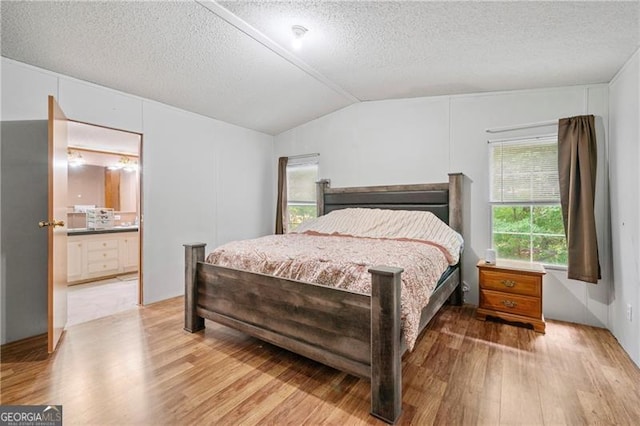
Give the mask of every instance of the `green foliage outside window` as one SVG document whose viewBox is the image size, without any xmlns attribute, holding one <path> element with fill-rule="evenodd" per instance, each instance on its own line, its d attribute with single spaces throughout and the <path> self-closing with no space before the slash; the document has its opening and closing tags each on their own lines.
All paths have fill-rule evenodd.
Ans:
<svg viewBox="0 0 640 426">
<path fill-rule="evenodd" d="M 291 231 L 298 227 L 300 223 L 306 220 L 317 216 L 316 198 L 316 188 L 317 172 L 318 168 L 317 163 L 309 164 L 295 165 L 287 168 L 287 184 L 288 194 L 287 198 L 288 222 L 287 230 Z"/>
<path fill-rule="evenodd" d="M 317 217 L 317 209 L 315 204 L 311 205 L 288 205 L 289 225 L 288 231 L 294 230 L 304 221 L 313 218 Z"/>
<path fill-rule="evenodd" d="M 561 265 L 567 265 L 567 249 L 560 205 L 540 206 L 542 205 L 516 206 L 512 205 L 506 206 L 492 206 L 493 222 L 493 244 L 499 258 L 541 262 L 546 264 Z"/>
</svg>

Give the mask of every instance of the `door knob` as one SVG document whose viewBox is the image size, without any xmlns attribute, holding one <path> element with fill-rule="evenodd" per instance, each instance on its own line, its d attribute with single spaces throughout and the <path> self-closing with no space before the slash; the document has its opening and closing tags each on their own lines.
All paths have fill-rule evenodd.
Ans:
<svg viewBox="0 0 640 426">
<path fill-rule="evenodd" d="M 60 221 L 54 219 L 53 221 L 41 221 L 37 224 L 41 228 L 46 227 L 53 226 L 54 228 L 58 226 L 63 227 L 65 224 L 65 222 L 61 220 L 58 220 Z"/>
</svg>

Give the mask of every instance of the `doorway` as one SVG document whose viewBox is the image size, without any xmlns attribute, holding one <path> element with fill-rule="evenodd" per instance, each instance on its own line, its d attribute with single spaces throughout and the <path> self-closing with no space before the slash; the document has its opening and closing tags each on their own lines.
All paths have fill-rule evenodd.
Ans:
<svg viewBox="0 0 640 426">
<path fill-rule="evenodd" d="M 67 327 L 128 310 L 135 309 L 142 304 L 141 225 L 142 210 L 141 195 L 141 167 L 142 135 L 135 133 L 74 121 L 68 121 L 68 184 L 67 221 L 68 235 L 67 250 L 68 314 Z"/>
</svg>

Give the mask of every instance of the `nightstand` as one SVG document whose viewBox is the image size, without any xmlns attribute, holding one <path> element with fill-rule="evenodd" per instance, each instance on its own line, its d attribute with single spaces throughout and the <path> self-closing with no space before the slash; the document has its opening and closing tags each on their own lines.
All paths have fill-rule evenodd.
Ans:
<svg viewBox="0 0 640 426">
<path fill-rule="evenodd" d="M 480 302 L 477 311 L 477 318 L 484 321 L 488 315 L 510 321 L 531 324 L 536 332 L 545 333 L 545 323 L 542 311 L 542 290 L 543 276 L 547 273 L 541 264 L 527 262 L 500 260 L 494 265 L 487 264 L 481 259 L 477 265 L 479 272 L 479 278 Z"/>
</svg>

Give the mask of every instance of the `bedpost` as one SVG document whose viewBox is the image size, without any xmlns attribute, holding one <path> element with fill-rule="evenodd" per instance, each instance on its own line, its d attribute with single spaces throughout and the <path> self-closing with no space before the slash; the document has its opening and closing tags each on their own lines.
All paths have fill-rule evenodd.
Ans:
<svg viewBox="0 0 640 426">
<path fill-rule="evenodd" d="M 317 192 L 316 190 L 317 196 L 317 217 L 321 216 L 325 214 L 324 209 L 324 203 L 325 193 L 326 189 L 330 186 L 330 179 L 322 179 L 316 182 Z"/>
<path fill-rule="evenodd" d="M 463 183 L 464 175 L 461 173 L 449 173 L 449 226 L 456 231 L 461 234 L 463 233 L 463 218 L 462 201 Z"/>
<path fill-rule="evenodd" d="M 393 424 L 400 415 L 402 402 L 401 362 L 401 275 L 403 268 L 378 266 L 368 269 L 372 276 L 371 303 L 371 414 L 384 421 Z"/>
<path fill-rule="evenodd" d="M 462 235 L 463 233 L 463 200 L 464 174 L 460 173 L 449 173 L 449 226 Z M 450 297 L 449 302 L 455 305 L 462 305 L 464 302 L 464 294 L 462 285 L 463 281 L 462 274 L 463 269 L 462 256 L 461 252 L 459 261 L 460 267 L 458 268 L 459 276 L 459 282 Z"/>
<path fill-rule="evenodd" d="M 189 244 L 184 244 L 185 250 L 185 321 L 184 330 L 193 333 L 205 328 L 204 323 L 204 319 L 196 314 L 197 301 L 197 263 L 204 260 L 204 253 L 206 244 L 202 243 L 191 243 Z"/>
</svg>

